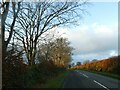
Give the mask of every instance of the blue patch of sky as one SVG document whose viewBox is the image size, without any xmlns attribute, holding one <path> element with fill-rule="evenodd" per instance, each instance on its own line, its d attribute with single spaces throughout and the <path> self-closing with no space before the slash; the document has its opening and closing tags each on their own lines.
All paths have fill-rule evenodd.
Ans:
<svg viewBox="0 0 120 90">
<path fill-rule="evenodd" d="M 84 22 L 88 24 L 94 23 L 95 22 L 105 25 L 110 25 L 116 23 L 118 20 L 118 3 L 116 2 L 91 2 L 91 4 L 87 10 L 89 13 L 89 15 L 86 15 L 84 18 Z"/>
</svg>

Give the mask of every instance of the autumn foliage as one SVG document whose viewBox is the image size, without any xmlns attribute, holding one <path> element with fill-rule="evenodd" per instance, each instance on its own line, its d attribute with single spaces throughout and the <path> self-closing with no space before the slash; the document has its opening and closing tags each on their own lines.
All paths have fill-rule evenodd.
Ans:
<svg viewBox="0 0 120 90">
<path fill-rule="evenodd" d="M 79 66 L 75 66 L 74 68 L 79 69 L 84 69 L 96 71 L 108 72 L 112 73 L 116 73 L 120 74 L 120 56 L 116 56 L 112 57 L 102 60 L 94 62 L 88 63 L 89 64 L 84 64 Z"/>
</svg>

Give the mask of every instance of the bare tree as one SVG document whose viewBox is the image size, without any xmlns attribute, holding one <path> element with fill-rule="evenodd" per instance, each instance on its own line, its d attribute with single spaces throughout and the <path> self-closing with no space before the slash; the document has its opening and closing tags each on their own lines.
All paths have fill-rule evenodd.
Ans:
<svg viewBox="0 0 120 90">
<path fill-rule="evenodd" d="M 9 1 L 11 0 L 7 0 L 5 1 L 0 3 L 1 7 L 0 5 L 0 8 L 2 11 L 0 15 L 1 19 L 1 28 L 2 42 L 2 60 L 4 60 L 6 53 L 8 45 L 10 42 L 13 34 L 14 28 L 16 21 L 16 19 L 18 15 L 18 13 L 20 9 L 20 2 L 16 2 L 14 1 L 13 3 L 13 0 Z M 8 32 L 9 33 L 6 39 L 6 32 Z"/>
<path fill-rule="evenodd" d="M 96 62 L 97 60 L 98 59 L 94 59 L 90 62 Z"/>
<path fill-rule="evenodd" d="M 85 64 L 91 63 L 90 62 L 90 60 L 86 60 L 82 63 Z"/>
<path fill-rule="evenodd" d="M 43 56 L 45 58 L 43 60 L 47 60 L 47 62 L 50 57 L 50 54 L 52 49 L 55 48 L 55 43 L 53 42 L 57 39 L 55 38 L 59 38 L 62 36 L 58 34 L 58 31 L 57 33 L 55 28 L 54 30 L 51 30 L 45 33 L 41 36 L 39 40 L 38 47 L 37 55 L 39 58 L 38 62 L 39 61 L 40 63 L 42 60 L 41 60 Z"/>
<path fill-rule="evenodd" d="M 76 65 L 76 66 L 80 66 L 81 64 L 81 62 L 77 62 Z"/>
<path fill-rule="evenodd" d="M 46 43 L 48 44 L 42 44 L 40 47 L 40 51 L 37 52 L 41 54 L 38 55 L 43 59 L 48 61 L 51 60 L 55 63 L 54 64 L 60 67 L 67 67 L 70 61 L 71 61 L 71 57 L 73 48 L 68 45 L 70 45 L 69 41 L 65 38 L 64 38 L 60 37 L 62 38 L 56 38 L 54 41 L 50 42 Z"/>
<path fill-rule="evenodd" d="M 22 6 L 20 12 L 18 16 L 19 18 L 17 20 L 18 23 L 16 24 L 15 33 L 16 33 L 15 35 L 16 39 L 19 39 L 21 41 L 27 56 L 28 61 L 30 66 L 34 64 L 35 64 L 35 59 L 37 51 L 38 41 L 39 43 L 39 38 L 40 38 L 42 34 L 51 29 L 52 29 L 57 26 L 66 25 L 72 23 L 72 24 L 76 22 L 81 15 L 80 11 L 84 11 L 85 10 L 80 8 L 85 5 L 86 5 L 87 2 L 85 1 L 82 1 L 78 2 L 44 2 L 28 3 L 24 3 L 23 1 Z"/>
</svg>

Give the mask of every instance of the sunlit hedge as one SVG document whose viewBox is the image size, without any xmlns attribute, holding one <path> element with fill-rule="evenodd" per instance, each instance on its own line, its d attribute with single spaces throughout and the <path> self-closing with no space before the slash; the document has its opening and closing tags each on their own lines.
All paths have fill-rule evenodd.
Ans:
<svg viewBox="0 0 120 90">
<path fill-rule="evenodd" d="M 79 69 L 86 69 L 96 71 L 101 71 L 106 72 L 119 73 L 120 75 L 120 59 L 119 58 L 120 56 L 113 56 L 115 57 L 110 57 L 110 58 L 98 61 L 89 63 L 88 64 L 84 64 L 79 66 L 75 66 L 74 68 Z"/>
</svg>

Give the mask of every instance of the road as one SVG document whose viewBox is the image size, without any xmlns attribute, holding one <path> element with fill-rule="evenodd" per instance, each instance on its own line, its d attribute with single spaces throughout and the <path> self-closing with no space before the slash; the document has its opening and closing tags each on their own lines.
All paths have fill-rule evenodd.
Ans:
<svg viewBox="0 0 120 90">
<path fill-rule="evenodd" d="M 120 80 L 115 79 L 101 75 L 85 71 L 81 70 L 73 70 L 75 71 L 71 71 L 68 75 L 66 79 L 64 81 L 63 88 L 61 89 L 68 88 L 99 88 L 105 90 L 111 90 L 116 88 L 120 88 L 119 84 L 120 86 Z"/>
</svg>

